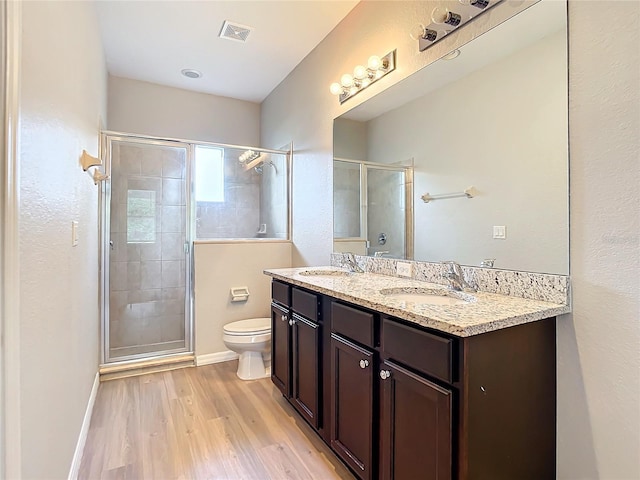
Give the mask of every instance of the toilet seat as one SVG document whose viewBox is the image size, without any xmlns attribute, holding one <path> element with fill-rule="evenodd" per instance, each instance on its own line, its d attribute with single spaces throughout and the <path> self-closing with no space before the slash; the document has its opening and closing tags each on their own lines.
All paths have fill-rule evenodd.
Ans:
<svg viewBox="0 0 640 480">
<path fill-rule="evenodd" d="M 271 317 L 263 317 L 261 318 L 254 318 L 232 322 L 223 326 L 224 334 L 232 336 L 249 336 L 267 334 L 271 332 Z"/>
</svg>

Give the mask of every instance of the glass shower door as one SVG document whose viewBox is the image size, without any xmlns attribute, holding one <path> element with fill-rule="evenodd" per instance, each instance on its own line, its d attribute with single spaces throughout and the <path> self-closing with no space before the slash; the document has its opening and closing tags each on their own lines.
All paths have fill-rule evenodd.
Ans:
<svg viewBox="0 0 640 480">
<path fill-rule="evenodd" d="M 370 255 L 380 252 L 393 258 L 407 258 L 406 245 L 407 226 L 406 221 L 406 191 L 405 172 L 401 170 L 380 169 L 367 165 L 367 224 L 368 230 L 367 235 L 370 247 L 368 251 Z"/>
<path fill-rule="evenodd" d="M 109 137 L 108 143 L 111 165 L 111 181 L 106 193 L 107 230 L 104 237 L 110 242 L 105 251 L 105 295 L 107 301 L 104 307 L 105 363 L 191 351 L 190 307 L 189 212 L 188 145 L 178 143 Z"/>
</svg>

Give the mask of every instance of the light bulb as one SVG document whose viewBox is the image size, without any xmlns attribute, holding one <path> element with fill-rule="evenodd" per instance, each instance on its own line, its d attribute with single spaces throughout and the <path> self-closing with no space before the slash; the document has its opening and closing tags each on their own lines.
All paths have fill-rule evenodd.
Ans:
<svg viewBox="0 0 640 480">
<path fill-rule="evenodd" d="M 412 39 L 417 41 L 418 40 L 423 37 L 424 34 L 426 29 L 424 25 L 420 24 L 416 24 L 411 30 L 409 35 Z"/>
<path fill-rule="evenodd" d="M 371 70 L 377 70 L 382 66 L 382 62 L 379 56 L 374 55 L 368 58 L 368 68 Z"/>
<path fill-rule="evenodd" d="M 361 80 L 367 77 L 367 73 L 366 68 L 361 65 L 359 65 L 355 67 L 354 72 L 354 77 L 357 79 Z"/>
<path fill-rule="evenodd" d="M 443 24 L 448 20 L 449 16 L 449 11 L 447 8 L 443 7 L 437 7 L 433 9 L 431 16 L 432 21 L 437 24 Z"/>
<path fill-rule="evenodd" d="M 335 82 L 330 85 L 330 92 L 334 95 L 339 95 L 341 92 L 342 94 L 342 87 L 339 83 Z"/>
<path fill-rule="evenodd" d="M 352 86 L 353 84 L 353 79 L 352 75 L 347 73 L 347 74 L 342 75 L 341 80 L 341 84 L 346 88 L 348 88 Z"/>
</svg>

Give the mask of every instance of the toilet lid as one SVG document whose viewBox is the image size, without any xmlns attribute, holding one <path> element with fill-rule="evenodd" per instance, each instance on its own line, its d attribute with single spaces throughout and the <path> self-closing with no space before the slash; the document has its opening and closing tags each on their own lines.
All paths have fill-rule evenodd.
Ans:
<svg viewBox="0 0 640 480">
<path fill-rule="evenodd" d="M 271 317 L 264 317 L 262 318 L 254 318 L 232 322 L 224 326 L 224 332 L 233 335 L 244 335 L 270 333 L 271 327 Z"/>
</svg>

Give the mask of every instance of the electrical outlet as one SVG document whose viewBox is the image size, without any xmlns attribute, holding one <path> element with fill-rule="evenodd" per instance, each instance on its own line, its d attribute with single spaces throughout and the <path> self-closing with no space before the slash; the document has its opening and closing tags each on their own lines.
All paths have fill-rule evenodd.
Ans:
<svg viewBox="0 0 640 480">
<path fill-rule="evenodd" d="M 493 238 L 496 239 L 506 239 L 506 227 L 504 226 L 493 226 Z"/>
<path fill-rule="evenodd" d="M 399 276 L 408 277 L 412 277 L 412 264 L 407 262 L 397 262 L 396 267 L 396 274 Z"/>
</svg>

